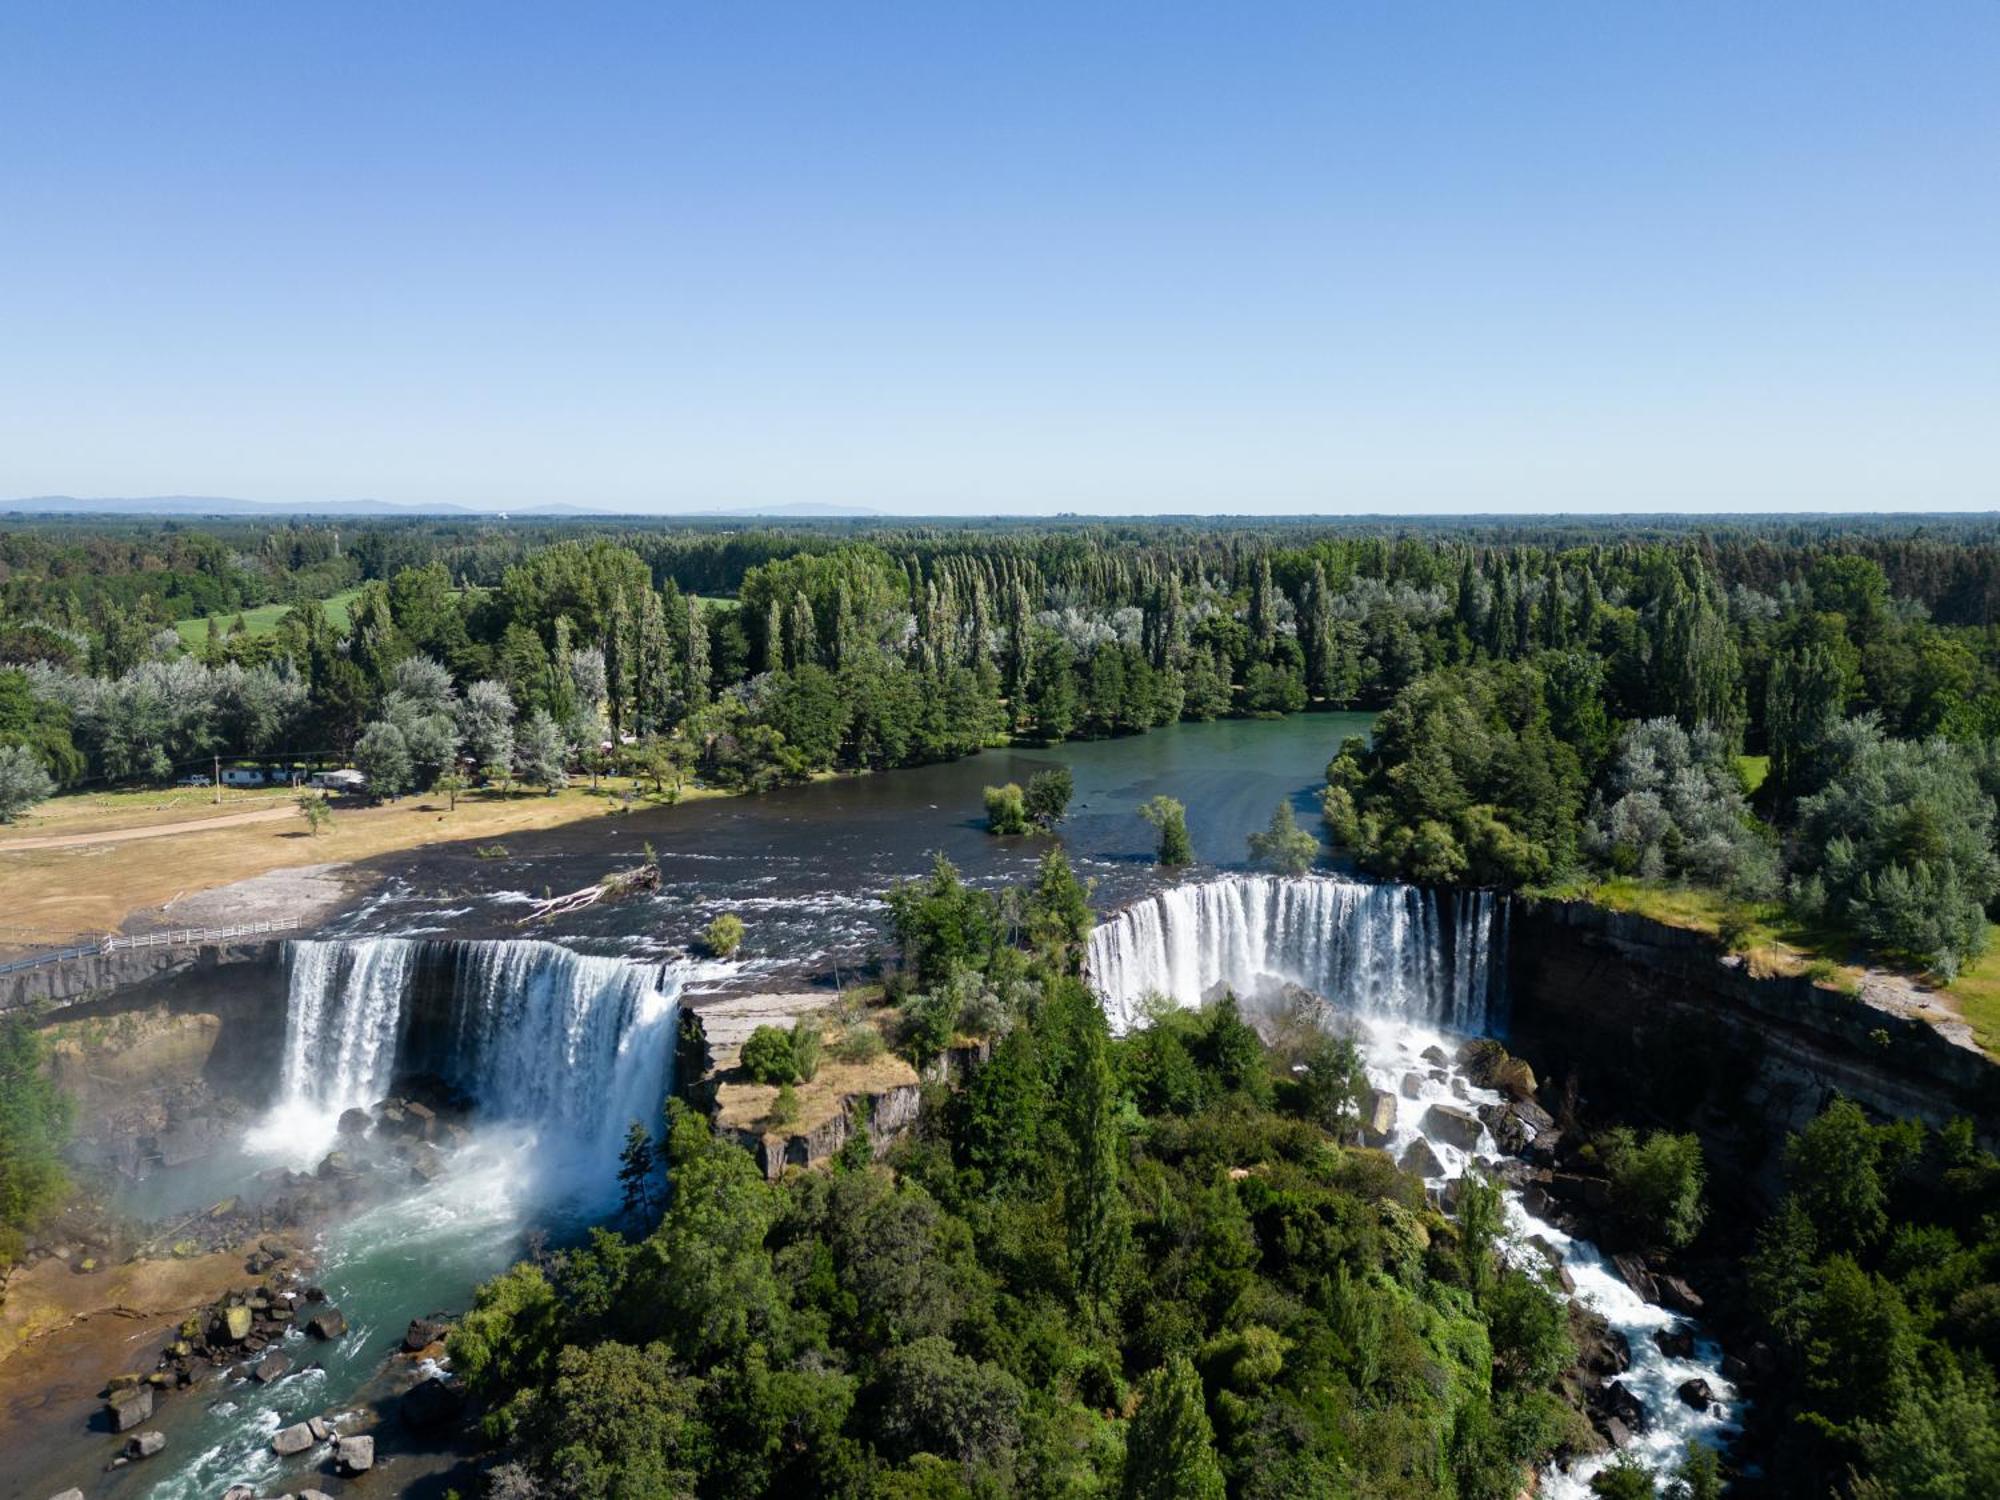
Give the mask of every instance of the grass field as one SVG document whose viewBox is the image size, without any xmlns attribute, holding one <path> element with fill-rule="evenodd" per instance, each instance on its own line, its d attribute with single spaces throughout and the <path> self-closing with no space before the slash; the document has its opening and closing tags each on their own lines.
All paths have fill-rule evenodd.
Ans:
<svg viewBox="0 0 2000 1500">
<path fill-rule="evenodd" d="M 1768 778 L 1770 766 L 1770 756 L 1737 756 L 1737 762 L 1747 794 L 1754 795 Z"/>
<path fill-rule="evenodd" d="M 281 619 L 295 606 L 289 603 L 264 605 L 241 611 L 248 633 L 254 637 L 273 633 Z M 337 629 L 344 629 L 349 622 L 351 606 L 361 590 L 353 588 L 322 601 L 330 624 Z M 175 627 L 188 649 L 197 650 L 207 641 L 208 617 L 178 620 Z M 236 614 L 216 616 L 217 629 L 226 635 L 233 625 Z"/>
<path fill-rule="evenodd" d="M 1989 923 L 1987 951 L 1978 959 L 1965 967 L 1947 991 L 1989 1055 L 2000 1056 L 2000 927 Z"/>
<path fill-rule="evenodd" d="M 454 811 L 440 794 L 419 795 L 377 807 L 336 808 L 331 832 L 312 837 L 302 816 L 212 828 L 200 826 L 206 818 L 283 807 L 296 795 L 284 790 L 227 792 L 220 808 L 204 800 L 213 793 L 124 793 L 56 798 L 38 808 L 34 818 L 0 830 L 0 947 L 54 946 L 70 937 L 114 931 L 137 915 L 183 897 L 291 866 L 347 863 L 394 851 L 456 841 L 503 842 L 507 835 L 585 819 L 622 815 L 627 781 L 621 777 L 595 793 L 578 784 L 557 795 L 479 791 L 461 795 Z M 14 840 L 65 832 L 89 834 L 189 823 L 173 835 L 69 847 L 9 849 Z M 704 788 L 687 788 L 679 799 L 689 802 L 728 794 Z M 633 805 L 656 805 L 643 795 Z"/>
</svg>

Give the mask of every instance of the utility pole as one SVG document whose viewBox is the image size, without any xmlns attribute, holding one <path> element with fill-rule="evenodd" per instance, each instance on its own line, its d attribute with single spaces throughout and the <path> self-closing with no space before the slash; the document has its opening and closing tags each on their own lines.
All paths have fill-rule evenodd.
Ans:
<svg viewBox="0 0 2000 1500">
<path fill-rule="evenodd" d="M 221 802 L 221 789 L 219 759 L 219 753 L 214 756 L 214 803 L 219 806 Z"/>
</svg>

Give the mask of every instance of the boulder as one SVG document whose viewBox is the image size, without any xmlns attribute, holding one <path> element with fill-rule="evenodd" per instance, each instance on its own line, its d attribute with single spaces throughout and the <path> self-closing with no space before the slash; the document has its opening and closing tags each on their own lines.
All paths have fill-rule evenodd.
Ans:
<svg viewBox="0 0 2000 1500">
<path fill-rule="evenodd" d="M 1653 1277 L 1638 1257 L 1626 1254 L 1612 1256 L 1613 1266 L 1622 1280 L 1641 1298 L 1650 1303 L 1658 1303 L 1660 1299 L 1658 1287 Z"/>
<path fill-rule="evenodd" d="M 1693 1358 L 1695 1343 L 1692 1327 L 1677 1324 L 1669 1328 L 1655 1331 L 1653 1341 L 1663 1354 L 1672 1359 L 1688 1359 Z"/>
<path fill-rule="evenodd" d="M 445 1171 L 443 1158 L 436 1148 L 426 1143 L 419 1143 L 410 1154 L 410 1175 L 413 1182 L 427 1184 L 437 1179 Z"/>
<path fill-rule="evenodd" d="M 72 1487 L 52 1496 L 49 1500 L 85 1500 L 82 1490 L 78 1488 Z"/>
<path fill-rule="evenodd" d="M 403 1397 L 400 1412 L 405 1423 L 414 1430 L 421 1432 L 435 1431 L 450 1426 L 457 1420 L 463 1405 L 463 1393 L 457 1385 L 436 1375 L 417 1384 Z"/>
<path fill-rule="evenodd" d="M 306 1330 L 311 1337 L 324 1341 L 332 1341 L 343 1337 L 348 1330 L 344 1316 L 338 1308 L 328 1305 L 311 1316 L 306 1323 Z"/>
<path fill-rule="evenodd" d="M 231 1486 L 223 1493 L 222 1500 L 257 1500 L 257 1492 L 254 1487 L 243 1484 L 236 1484 Z"/>
<path fill-rule="evenodd" d="M 1477 1116 L 1491 1132 L 1497 1145 L 1502 1152 L 1517 1156 L 1525 1152 L 1532 1138 L 1520 1120 L 1504 1105 L 1488 1104 L 1478 1107 Z"/>
<path fill-rule="evenodd" d="M 116 1393 L 107 1406 L 114 1432 L 126 1432 L 151 1419 L 154 1411 L 154 1391 L 150 1385 L 141 1385 Z"/>
<path fill-rule="evenodd" d="M 329 1152 L 320 1162 L 316 1170 L 317 1177 L 323 1180 L 330 1180 L 338 1178 L 350 1178 L 358 1174 L 358 1170 L 344 1151 L 335 1150 Z"/>
<path fill-rule="evenodd" d="M 151 1457 L 162 1451 L 166 1444 L 165 1436 L 156 1430 L 137 1433 L 128 1440 L 123 1451 L 126 1457 L 137 1460 Z"/>
<path fill-rule="evenodd" d="M 316 1416 L 309 1419 L 307 1423 L 315 1441 L 322 1442 L 329 1440 L 333 1435 L 333 1431 L 330 1425 L 323 1417 Z"/>
<path fill-rule="evenodd" d="M 1647 1421 L 1644 1407 L 1637 1395 L 1621 1381 L 1612 1381 L 1603 1388 L 1599 1398 L 1603 1411 L 1634 1433 L 1645 1430 Z"/>
<path fill-rule="evenodd" d="M 1539 1183 L 1530 1183 L 1522 1192 L 1522 1206 L 1531 1215 L 1537 1218 L 1547 1218 L 1552 1206 L 1546 1189 Z"/>
<path fill-rule="evenodd" d="M 430 1138 L 434 1132 L 436 1121 L 436 1112 L 422 1103 L 411 1101 L 406 1104 L 405 1109 L 414 1133 L 426 1139 Z"/>
<path fill-rule="evenodd" d="M 1449 1067 L 1450 1059 L 1440 1047 L 1434 1045 L 1424 1049 L 1420 1054 L 1422 1060 L 1438 1068 Z"/>
<path fill-rule="evenodd" d="M 1445 1169 L 1428 1143 L 1420 1137 L 1410 1143 L 1403 1153 L 1401 1164 L 1404 1169 L 1416 1176 L 1428 1179 L 1441 1175 Z"/>
<path fill-rule="evenodd" d="M 349 1435 L 336 1438 L 335 1455 L 338 1468 L 345 1475 L 352 1477 L 366 1472 L 372 1468 L 374 1463 L 374 1438 L 368 1435 Z"/>
<path fill-rule="evenodd" d="M 281 1457 L 289 1457 L 306 1451 L 313 1447 L 316 1441 L 312 1428 L 308 1423 L 301 1422 L 278 1430 L 271 1440 L 273 1450 Z"/>
<path fill-rule="evenodd" d="M 1426 1132 L 1461 1150 L 1470 1151 L 1476 1148 L 1483 1128 L 1477 1117 L 1453 1106 L 1433 1103 L 1423 1115 L 1423 1125 Z"/>
<path fill-rule="evenodd" d="M 1704 1379 L 1696 1378 L 1685 1382 L 1677 1388 L 1677 1394 L 1684 1403 L 1696 1411 L 1706 1411 L 1714 1402 L 1714 1396 L 1711 1388 Z"/>
<path fill-rule="evenodd" d="M 253 1326 L 254 1316 L 252 1308 L 239 1305 L 226 1308 L 223 1313 L 223 1329 L 228 1341 L 240 1343 L 250 1335 Z"/>
<path fill-rule="evenodd" d="M 372 1124 L 372 1119 L 366 1110 L 358 1108 L 350 1108 L 343 1111 L 339 1118 L 337 1129 L 339 1135 L 366 1135 Z"/>
<path fill-rule="evenodd" d="M 408 1325 L 402 1346 L 405 1352 L 416 1353 L 436 1342 L 445 1335 L 445 1324 L 440 1320 L 413 1318 Z"/>
<path fill-rule="evenodd" d="M 1661 1273 L 1655 1280 L 1661 1303 L 1673 1310 L 1691 1316 L 1699 1315 L 1704 1309 L 1704 1301 L 1682 1277 Z"/>
<path fill-rule="evenodd" d="M 1421 1096 L 1423 1079 L 1417 1072 L 1408 1072 L 1403 1075 L 1400 1086 L 1400 1091 L 1404 1097 L 1414 1100 Z"/>
<path fill-rule="evenodd" d="M 1632 1440 L 1633 1433 L 1616 1417 L 1606 1417 L 1601 1420 L 1600 1426 L 1604 1436 L 1614 1450 L 1628 1446 Z"/>
<path fill-rule="evenodd" d="M 291 1363 L 288 1357 L 280 1353 L 272 1353 L 264 1358 L 253 1370 L 252 1376 L 255 1381 L 261 1384 L 269 1384 L 283 1377 L 291 1369 Z"/>
<path fill-rule="evenodd" d="M 1397 1100 L 1395 1095 L 1383 1089 L 1371 1089 L 1362 1105 L 1360 1126 L 1363 1139 L 1367 1144 L 1378 1147 L 1386 1143 L 1397 1124 Z"/>
</svg>

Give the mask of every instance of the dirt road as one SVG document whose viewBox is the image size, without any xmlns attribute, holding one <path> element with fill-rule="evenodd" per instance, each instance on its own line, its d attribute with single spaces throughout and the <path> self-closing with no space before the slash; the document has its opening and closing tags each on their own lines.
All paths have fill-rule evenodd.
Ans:
<svg viewBox="0 0 2000 1500">
<path fill-rule="evenodd" d="M 20 838 L 0 838 L 0 854 L 11 852 L 108 844 L 214 830 L 221 828 L 289 819 L 298 820 L 300 815 L 295 807 L 285 806 L 156 825 L 88 833 L 39 835 Z"/>
</svg>

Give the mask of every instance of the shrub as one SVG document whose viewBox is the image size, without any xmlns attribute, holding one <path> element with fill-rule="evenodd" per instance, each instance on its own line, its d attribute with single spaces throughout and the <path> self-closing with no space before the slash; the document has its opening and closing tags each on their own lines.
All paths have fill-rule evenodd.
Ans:
<svg viewBox="0 0 2000 1500">
<path fill-rule="evenodd" d="M 853 1064 L 865 1064 L 880 1059 L 887 1047 L 879 1031 L 871 1024 L 859 1024 L 849 1029 L 834 1050 L 838 1060 Z"/>
<path fill-rule="evenodd" d="M 1276 807 L 1266 830 L 1248 835 L 1249 852 L 1254 861 L 1287 875 L 1298 876 L 1308 872 L 1319 851 L 1319 841 L 1314 835 L 1298 827 L 1290 803 L 1281 801 Z"/>
<path fill-rule="evenodd" d="M 729 958 L 739 949 L 745 935 L 745 925 L 735 913 L 723 913 L 708 924 L 704 934 L 704 943 L 710 953 L 717 958 Z"/>
<path fill-rule="evenodd" d="M 1028 832 L 1029 824 L 1024 794 L 1019 784 L 1009 783 L 1001 787 L 986 787 L 983 794 L 989 833 L 1002 836 L 1022 834 Z"/>
<path fill-rule="evenodd" d="M 809 1082 L 816 1076 L 822 1055 L 823 1039 L 818 1024 L 807 1017 L 794 1023 L 791 1036 L 793 1066 L 800 1081 Z"/>
<path fill-rule="evenodd" d="M 1186 825 L 1184 805 L 1175 799 L 1159 794 L 1141 806 L 1139 815 L 1155 828 L 1158 834 L 1157 863 L 1166 868 L 1181 868 L 1193 863 L 1194 853 Z"/>
<path fill-rule="evenodd" d="M 784 1082 L 779 1087 L 768 1115 L 769 1123 L 776 1126 L 787 1126 L 796 1122 L 799 1117 L 799 1105 L 796 1092 L 791 1082 Z"/>
<path fill-rule="evenodd" d="M 762 1084 L 783 1084 L 795 1081 L 798 1075 L 791 1034 L 779 1027 L 767 1024 L 758 1026 L 742 1046 L 740 1057 L 741 1066 L 752 1079 Z"/>
<path fill-rule="evenodd" d="M 1653 1242 L 1675 1250 L 1685 1246 L 1697 1235 L 1706 1215 L 1702 1199 L 1705 1171 L 1699 1140 L 1693 1135 L 1654 1131 L 1641 1142 L 1630 1130 L 1621 1127 L 1606 1133 L 1598 1143 L 1598 1153 L 1610 1177 L 1613 1203 L 1619 1213 L 1635 1230 Z"/>
</svg>

